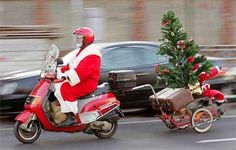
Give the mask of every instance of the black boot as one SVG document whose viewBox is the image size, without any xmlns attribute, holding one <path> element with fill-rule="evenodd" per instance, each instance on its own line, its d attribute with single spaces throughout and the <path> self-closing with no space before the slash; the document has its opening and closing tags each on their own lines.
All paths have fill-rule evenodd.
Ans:
<svg viewBox="0 0 236 150">
<path fill-rule="evenodd" d="M 62 127 L 69 126 L 76 124 L 77 124 L 77 117 L 71 112 L 69 113 L 67 113 L 67 119 L 58 125 Z"/>
<path fill-rule="evenodd" d="M 217 112 L 221 117 L 224 113 L 224 110 L 220 107 L 217 108 Z"/>
</svg>

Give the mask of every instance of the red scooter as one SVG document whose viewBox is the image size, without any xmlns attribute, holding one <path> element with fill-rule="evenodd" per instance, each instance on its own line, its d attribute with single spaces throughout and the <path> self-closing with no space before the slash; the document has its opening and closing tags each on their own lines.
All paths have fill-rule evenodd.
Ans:
<svg viewBox="0 0 236 150">
<path fill-rule="evenodd" d="M 89 134 L 93 134 L 99 138 L 109 138 L 113 136 L 117 130 L 118 123 L 117 122 L 120 117 L 123 117 L 123 114 L 120 110 L 120 102 L 116 98 L 114 94 L 109 90 L 109 84 L 107 83 L 100 85 L 94 93 L 82 98 L 78 99 L 78 103 L 77 124 L 69 126 L 62 127 L 56 123 L 54 117 L 53 119 L 52 107 L 51 105 L 53 100 L 52 97 L 54 91 L 53 82 L 55 78 L 56 69 L 59 63 L 58 64 L 59 49 L 53 44 L 50 49 L 46 58 L 45 62 L 41 71 L 41 79 L 25 101 L 25 110 L 15 118 L 16 122 L 15 124 L 14 131 L 16 137 L 20 142 L 25 143 L 32 143 L 36 141 L 40 135 L 42 128 L 46 131 L 65 132 L 73 133 L 74 132 L 83 132 Z"/>
</svg>

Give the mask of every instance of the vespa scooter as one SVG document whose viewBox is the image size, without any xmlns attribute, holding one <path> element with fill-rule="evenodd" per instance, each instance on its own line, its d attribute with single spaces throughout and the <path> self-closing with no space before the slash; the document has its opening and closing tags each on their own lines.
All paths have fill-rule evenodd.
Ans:
<svg viewBox="0 0 236 150">
<path fill-rule="evenodd" d="M 77 124 L 69 126 L 63 127 L 56 123 L 52 109 L 52 104 L 53 100 L 51 98 L 55 89 L 52 83 L 55 79 L 56 69 L 59 63 L 58 62 L 59 50 L 56 45 L 52 44 L 46 57 L 43 67 L 41 71 L 41 76 L 40 80 L 28 97 L 25 102 L 25 110 L 15 118 L 16 121 L 14 129 L 15 136 L 20 142 L 25 143 L 32 143 L 36 141 L 39 137 L 41 133 L 41 129 L 44 129 L 45 131 L 62 132 L 67 132 L 72 133 L 77 132 L 81 132 L 89 134 L 93 134 L 99 138 L 110 138 L 116 133 L 118 124 L 117 122 L 121 116 L 123 118 L 123 114 L 120 110 L 120 102 L 116 98 L 114 94 L 110 91 L 108 83 L 104 83 L 98 86 L 97 91 L 96 91 L 88 96 L 78 99 L 78 103 Z"/>
</svg>

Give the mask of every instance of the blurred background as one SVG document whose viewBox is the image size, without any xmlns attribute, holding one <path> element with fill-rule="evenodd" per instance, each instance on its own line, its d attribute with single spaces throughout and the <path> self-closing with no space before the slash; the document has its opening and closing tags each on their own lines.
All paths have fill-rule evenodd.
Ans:
<svg viewBox="0 0 236 150">
<path fill-rule="evenodd" d="M 211 87 L 218 90 L 222 91 L 228 99 L 233 99 L 236 103 L 236 4 L 236 0 L 137 0 L 0 0 L 0 116 L 3 113 L 14 113 L 23 110 L 24 101 L 39 79 L 39 72 L 46 55 L 51 44 L 55 43 L 61 51 L 61 56 L 63 56 L 75 47 L 75 40 L 72 34 L 75 29 L 83 26 L 87 26 L 93 29 L 95 33 L 95 43 L 112 42 L 131 41 L 138 41 L 137 43 L 141 43 L 140 41 L 148 41 L 157 42 L 161 37 L 161 19 L 166 11 L 173 10 L 183 25 L 184 29 L 200 46 L 200 53 L 208 56 L 215 65 L 228 68 L 227 74 L 221 78 L 210 81 Z M 140 60 L 135 67 L 140 67 L 143 60 Z M 133 55 L 128 56 L 123 58 L 137 57 Z M 122 50 L 122 44 L 117 51 Z M 155 72 L 152 70 L 153 75 L 155 80 Z M 154 51 L 153 56 L 157 53 Z M 133 102 L 128 100 L 126 102 Z"/>
<path fill-rule="evenodd" d="M 236 45 L 236 0 L 169 0 L 168 2 L 165 0 L 78 0 L 0 0 L 0 74 L 12 71 L 27 69 L 40 68 L 42 62 L 49 47 L 52 42 L 56 43 L 63 52 L 73 48 L 75 43 L 72 34 L 73 30 L 79 27 L 86 26 L 90 27 L 95 30 L 96 42 L 105 42 L 128 41 L 132 40 L 157 41 L 161 36 L 161 19 L 164 13 L 169 10 L 173 10 L 180 19 L 183 24 L 185 31 L 200 45 Z M 225 55 L 225 50 L 222 54 L 222 49 L 236 49 L 236 47 L 228 47 L 220 49 L 221 52 L 217 52 L 218 56 Z M 235 51 L 233 50 L 228 54 L 228 57 L 235 57 Z M 212 55 L 217 54 L 211 51 Z"/>
</svg>

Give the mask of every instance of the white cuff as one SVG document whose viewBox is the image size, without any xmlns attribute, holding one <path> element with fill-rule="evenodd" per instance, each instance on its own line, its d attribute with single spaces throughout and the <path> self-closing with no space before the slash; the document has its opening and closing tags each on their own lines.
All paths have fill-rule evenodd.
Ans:
<svg viewBox="0 0 236 150">
<path fill-rule="evenodd" d="M 60 68 L 57 68 L 57 74 L 62 73 Z"/>
<path fill-rule="evenodd" d="M 74 69 L 72 69 L 65 72 L 66 76 L 67 75 L 70 85 L 73 86 L 79 83 L 80 83 L 80 79 L 77 73 Z"/>
<path fill-rule="evenodd" d="M 218 74 L 221 70 L 218 65 L 217 67 L 216 65 L 215 70 L 216 68 L 217 72 Z"/>
</svg>

